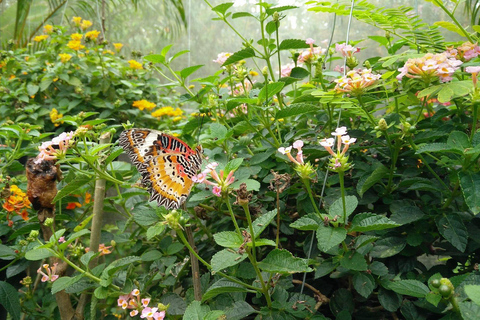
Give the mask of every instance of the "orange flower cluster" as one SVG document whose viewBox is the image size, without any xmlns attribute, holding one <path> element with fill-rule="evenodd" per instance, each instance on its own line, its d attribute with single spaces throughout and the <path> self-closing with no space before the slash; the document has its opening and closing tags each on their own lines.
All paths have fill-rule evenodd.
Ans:
<svg viewBox="0 0 480 320">
<path fill-rule="evenodd" d="M 14 212 L 21 216 L 26 222 L 29 218 L 28 215 L 27 208 L 31 208 L 31 204 L 25 192 L 24 192 L 19 188 L 15 185 L 10 185 L 10 194 L 2 206 L 8 213 L 7 216 L 8 225 L 11 227 L 13 225 L 13 221 L 10 218 L 10 214 Z"/>
</svg>

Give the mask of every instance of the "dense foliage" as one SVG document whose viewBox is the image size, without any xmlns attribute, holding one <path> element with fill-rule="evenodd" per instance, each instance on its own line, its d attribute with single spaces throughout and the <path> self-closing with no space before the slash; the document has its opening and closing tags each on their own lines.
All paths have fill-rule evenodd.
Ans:
<svg viewBox="0 0 480 320">
<path fill-rule="evenodd" d="M 311 10 L 352 16 L 385 31 L 385 36 L 368 37 L 387 49 L 388 56 L 358 61 L 361 40 L 318 46 L 314 39 L 282 39 L 281 23 L 293 6 L 276 7 L 259 0 L 259 16 L 246 12 L 230 13 L 232 2 L 213 7 L 205 0 L 218 20 L 231 27 L 230 19 L 256 19 L 263 38 L 252 40 L 235 29 L 244 47 L 217 55 L 218 73 L 194 80 L 198 65 L 175 71 L 171 62 L 186 53 L 168 46 L 155 54 L 124 59 L 121 44 L 101 40 L 89 21 L 74 16 L 71 29 L 47 25 L 27 48 L 0 51 L 0 185 L 2 210 L 0 257 L 4 262 L 0 301 L 13 319 L 95 319 L 99 318 L 196 319 L 475 319 L 480 312 L 480 277 L 478 269 L 480 194 L 480 132 L 478 128 L 480 53 L 477 34 L 462 26 L 441 0 L 431 1 L 453 19 L 430 26 L 411 14 L 411 8 L 382 9 L 360 0 L 351 11 L 350 1 L 309 3 Z M 125 157 L 117 141 L 120 131 L 134 127 L 156 129 L 181 138 L 190 145 L 201 144 L 205 155 L 201 171 L 192 179 L 197 182 L 183 208 L 171 211 L 148 200 L 147 188 L 138 184 L 140 173 Z M 445 43 L 438 27 L 457 33 L 459 42 Z M 282 61 L 281 52 L 289 52 L 291 61 Z"/>
</svg>

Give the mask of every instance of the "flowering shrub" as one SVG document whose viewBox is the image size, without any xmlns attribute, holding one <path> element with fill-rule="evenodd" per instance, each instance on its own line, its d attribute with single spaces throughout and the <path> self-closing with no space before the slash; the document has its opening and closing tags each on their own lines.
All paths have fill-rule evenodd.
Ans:
<svg viewBox="0 0 480 320">
<path fill-rule="evenodd" d="M 10 302 L 4 305 L 15 320 L 23 314 L 36 318 L 71 317 L 162 319 L 166 318 L 289 319 L 474 319 L 480 310 L 478 264 L 478 237 L 480 205 L 480 133 L 478 126 L 480 60 L 476 36 L 453 22 L 464 38 L 448 48 L 434 26 L 426 26 L 406 8 L 388 9 L 375 8 L 366 2 L 352 11 L 342 3 L 317 2 L 310 10 L 349 14 L 366 23 L 373 22 L 390 33 L 373 39 L 387 48 L 388 56 L 359 61 L 357 47 L 341 42 L 322 48 L 312 39 L 281 39 L 280 21 L 292 6 L 276 7 L 261 1 L 257 18 L 264 33 L 257 43 L 249 41 L 237 30 L 245 46 L 234 52 L 217 54 L 218 73 L 195 80 L 200 86 L 187 86 L 187 81 L 201 66 L 175 70 L 170 63 L 184 52 L 174 53 L 169 45 L 156 54 L 126 60 L 118 56 L 123 46 L 97 42 L 100 37 L 84 19 L 75 17 L 76 32 L 68 36 L 61 27 L 45 27 L 45 34 L 36 45 L 45 51 L 2 53 L 2 108 L 7 116 L 0 124 L 0 179 L 4 240 L 0 257 L 6 261 L 7 280 L 0 283 Z M 189 174 L 191 153 L 182 142 L 162 134 L 156 141 L 154 131 L 140 130 L 127 143 L 136 157 L 133 165 L 120 156 L 123 151 L 116 141 L 117 132 L 135 125 L 170 131 L 192 147 L 198 141 L 205 152 L 201 171 Z M 163 191 L 162 198 L 189 189 L 190 178 L 196 184 L 182 208 L 170 211 L 148 200 L 148 189 Z M 181 97 L 199 109 L 187 116 L 176 98 L 163 97 L 155 72 L 185 94 Z M 230 24 L 232 2 L 211 8 L 217 19 Z M 323 68 L 343 57 L 336 69 L 345 74 Z M 281 61 L 281 51 L 290 51 L 290 61 Z M 251 12 L 232 15 L 252 19 Z M 11 279 L 23 272 L 20 284 Z M 20 173 L 25 162 L 26 176 Z"/>
</svg>

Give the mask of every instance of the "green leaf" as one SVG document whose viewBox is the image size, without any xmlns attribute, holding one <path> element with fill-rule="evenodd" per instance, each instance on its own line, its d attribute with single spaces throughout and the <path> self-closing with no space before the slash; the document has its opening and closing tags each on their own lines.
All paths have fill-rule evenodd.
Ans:
<svg viewBox="0 0 480 320">
<path fill-rule="evenodd" d="M 373 172 L 368 174 L 361 177 L 360 180 L 357 185 L 357 191 L 360 196 L 363 197 L 363 194 L 378 182 L 385 178 L 387 174 L 390 171 L 385 166 L 381 165 L 380 166 L 376 168 Z"/>
<path fill-rule="evenodd" d="M 319 225 L 316 221 L 308 217 L 302 217 L 297 220 L 289 225 L 292 228 L 305 231 L 312 231 L 317 229 Z"/>
<path fill-rule="evenodd" d="M 462 152 L 466 149 L 471 147 L 470 141 L 469 138 L 466 133 L 458 131 L 454 131 L 452 132 L 451 132 L 448 138 L 447 143 L 452 149 L 456 149 Z"/>
<path fill-rule="evenodd" d="M 52 285 L 52 294 L 54 294 L 63 290 L 64 290 L 80 280 L 83 276 L 84 275 L 78 275 L 80 276 L 73 277 L 63 276 L 54 281 Z"/>
<path fill-rule="evenodd" d="M 270 21 L 266 24 L 265 28 L 266 32 L 270 35 L 274 33 L 277 29 L 277 24 L 274 20 Z"/>
<path fill-rule="evenodd" d="M 251 48 L 247 48 L 242 50 L 241 50 L 234 53 L 230 56 L 227 59 L 222 66 L 224 66 L 235 63 L 242 60 L 253 57 L 255 57 L 255 51 Z"/>
<path fill-rule="evenodd" d="M 147 235 L 147 240 L 149 240 L 149 241 L 155 237 L 163 233 L 166 228 L 166 227 L 165 223 L 162 222 L 158 222 L 154 225 L 150 226 L 147 230 L 146 237 Z"/>
<path fill-rule="evenodd" d="M 275 83 L 270 83 L 263 87 L 259 93 L 258 95 L 258 99 L 259 103 L 262 103 L 267 101 L 276 94 L 282 90 L 285 84 L 286 83 L 280 82 L 273 82 Z"/>
<path fill-rule="evenodd" d="M 254 154 L 250 160 L 250 165 L 254 165 L 261 164 L 266 160 L 270 158 L 276 151 L 277 150 L 269 150 L 267 151 L 262 153 L 258 153 Z"/>
<path fill-rule="evenodd" d="M 454 213 L 445 214 L 436 220 L 437 227 L 440 234 L 456 248 L 463 253 L 465 251 L 468 241 L 468 232 L 460 216 Z"/>
<path fill-rule="evenodd" d="M 301 49 L 310 48 L 310 45 L 305 43 L 307 42 L 305 40 L 297 39 L 286 39 L 281 42 L 279 46 L 279 50 Z"/>
<path fill-rule="evenodd" d="M 368 269 L 368 265 L 363 255 L 357 252 L 349 252 L 344 256 L 342 257 L 339 264 L 345 268 L 356 271 L 365 271 Z"/>
<path fill-rule="evenodd" d="M 276 216 L 277 212 L 276 210 L 272 210 L 260 216 L 252 222 L 255 238 L 258 238 L 260 235 L 268 226 Z"/>
<path fill-rule="evenodd" d="M 152 54 L 144 57 L 144 60 L 154 63 L 164 63 L 165 61 L 166 60 L 164 55 L 158 54 Z"/>
<path fill-rule="evenodd" d="M 380 287 L 379 291 L 378 292 L 378 299 L 380 303 L 385 309 L 386 310 L 390 312 L 396 312 L 401 305 L 402 303 L 402 296 L 395 292 Z"/>
<path fill-rule="evenodd" d="M 463 37 L 466 36 L 458 26 L 451 22 L 445 21 L 437 21 L 432 24 L 443 28 L 456 33 Z"/>
<path fill-rule="evenodd" d="M 333 217 L 337 216 L 340 223 L 345 223 L 344 219 L 343 204 L 342 198 L 341 197 L 334 201 L 334 202 L 329 208 L 328 212 L 331 217 Z M 351 215 L 358 205 L 358 201 L 356 197 L 354 196 L 346 196 L 345 199 L 345 203 L 346 219 L 348 222 L 348 217 Z"/>
<path fill-rule="evenodd" d="M 478 33 L 480 33 L 480 25 L 473 25 L 471 26 L 474 31 Z"/>
<path fill-rule="evenodd" d="M 242 158 L 237 158 L 230 160 L 226 165 L 224 169 L 224 173 L 227 174 L 231 171 L 235 171 L 240 167 L 243 162 L 244 159 Z"/>
<path fill-rule="evenodd" d="M 141 206 L 143 207 L 136 208 L 134 211 L 134 215 L 133 217 L 135 222 L 141 226 L 149 226 L 155 223 L 159 222 L 159 218 L 156 213 L 155 209 L 152 208 L 148 206 Z"/>
<path fill-rule="evenodd" d="M 102 286 L 98 286 L 94 291 L 94 296 L 98 299 L 106 299 L 108 296 L 109 291 L 108 288 Z"/>
<path fill-rule="evenodd" d="M 292 68 L 289 78 L 290 77 L 298 79 L 303 79 L 309 76 L 310 74 L 311 73 L 307 70 L 301 67 L 293 67 L 295 68 Z"/>
<path fill-rule="evenodd" d="M 196 66 L 192 66 L 182 69 L 180 72 L 181 77 L 184 79 L 186 78 L 199 69 L 204 65 L 194 65 Z"/>
<path fill-rule="evenodd" d="M 17 289 L 8 283 L 0 280 L 0 304 L 5 308 L 12 318 L 14 320 L 20 320 L 20 314 L 22 309 L 20 304 L 20 300 Z"/>
<path fill-rule="evenodd" d="M 289 251 L 280 249 L 274 249 L 260 262 L 259 262 L 258 266 L 262 271 L 275 273 L 286 274 L 296 273 L 303 272 L 309 272 L 314 271 L 308 265 L 308 260 L 300 258 L 294 257 Z"/>
<path fill-rule="evenodd" d="M 210 136 L 217 141 L 221 142 L 222 141 L 226 138 L 228 131 L 226 127 L 221 124 L 217 123 L 212 123 L 210 126 Z"/>
<path fill-rule="evenodd" d="M 52 202 L 58 202 L 58 201 L 66 196 L 73 194 L 79 189 L 83 187 L 86 184 L 95 180 L 91 177 L 86 175 L 79 174 L 69 183 L 62 188 L 56 195 Z"/>
<path fill-rule="evenodd" d="M 475 303 L 480 306 L 480 285 L 465 285 L 464 288 L 464 290 L 468 297 L 470 299 Z"/>
<path fill-rule="evenodd" d="M 370 252 L 370 255 L 374 258 L 385 258 L 393 256 L 399 253 L 405 248 L 406 244 L 406 240 L 402 238 L 398 237 L 387 237 L 382 239 L 375 242 L 373 248 Z"/>
<path fill-rule="evenodd" d="M 107 278 L 119 269 L 125 266 L 128 266 L 136 262 L 140 262 L 141 258 L 137 256 L 126 256 L 128 257 L 121 258 L 112 262 L 103 270 L 102 274 L 102 278 Z"/>
<path fill-rule="evenodd" d="M 462 317 L 462 320 L 478 320 L 478 317 L 480 313 L 480 306 L 472 302 L 468 301 L 464 301 L 459 303 L 460 312 Z"/>
<path fill-rule="evenodd" d="M 217 244 L 223 247 L 230 248 L 238 248 L 243 245 L 244 241 L 242 237 L 237 233 L 232 231 L 223 231 L 225 232 L 221 232 L 214 234 L 214 239 Z"/>
<path fill-rule="evenodd" d="M 395 206 L 392 204 L 390 207 L 392 214 L 389 219 L 401 225 L 407 224 L 422 219 L 425 215 L 418 207 L 401 205 Z"/>
<path fill-rule="evenodd" d="M 204 318 L 210 311 L 210 307 L 207 305 L 202 305 L 200 301 L 192 301 L 187 307 L 183 316 L 183 320 L 204 320 Z"/>
<path fill-rule="evenodd" d="M 455 150 L 450 147 L 451 146 L 446 143 L 429 143 L 431 144 L 426 144 L 422 145 L 417 149 L 416 154 L 420 154 L 426 152 L 451 152 Z"/>
<path fill-rule="evenodd" d="M 249 304 L 245 301 L 239 300 L 241 301 L 235 301 L 235 302 L 232 307 L 225 309 L 226 320 L 227 319 L 238 319 L 236 320 L 244 319 L 248 319 L 249 315 L 256 312 L 256 310 Z"/>
<path fill-rule="evenodd" d="M 374 278 L 369 274 L 361 272 L 357 272 L 353 277 L 353 285 L 355 289 L 362 297 L 367 298 L 371 295 L 376 286 Z"/>
<path fill-rule="evenodd" d="M 343 227 L 333 228 L 335 227 L 320 225 L 317 230 L 316 235 L 318 244 L 318 248 L 323 252 L 325 252 L 329 250 L 333 247 L 339 244 L 346 239 L 347 232 Z"/>
<path fill-rule="evenodd" d="M 212 272 L 218 272 L 222 270 L 235 265 L 241 262 L 247 258 L 247 253 L 240 254 L 232 249 L 224 249 L 214 254 L 211 260 Z"/>
<path fill-rule="evenodd" d="M 39 88 L 39 86 L 37 85 L 35 85 L 31 83 L 27 84 L 27 92 L 29 96 L 33 96 L 34 95 L 38 92 Z"/>
<path fill-rule="evenodd" d="M 388 285 L 388 289 L 392 290 L 400 294 L 414 297 L 421 298 L 425 297 L 431 290 L 423 283 L 417 280 L 397 280 L 399 281 L 389 282 Z"/>
<path fill-rule="evenodd" d="M 244 17 L 251 17 L 257 19 L 257 17 L 256 17 L 250 13 L 246 12 L 236 12 L 232 14 L 232 19 L 234 19 Z"/>
<path fill-rule="evenodd" d="M 465 202 L 469 208 L 475 215 L 480 213 L 480 174 L 476 173 L 466 172 L 459 172 L 460 185 L 465 199 Z"/>
<path fill-rule="evenodd" d="M 295 103 L 290 105 L 290 106 L 280 110 L 275 114 L 275 119 L 280 119 L 299 115 L 312 112 L 315 112 L 319 110 L 319 107 L 315 105 L 306 103 Z"/>
<path fill-rule="evenodd" d="M 237 181 L 230 186 L 234 189 L 238 189 L 242 183 L 245 183 L 248 191 L 259 191 L 261 186 L 259 182 L 257 180 L 249 179 L 243 179 L 245 180 L 241 180 Z"/>
<path fill-rule="evenodd" d="M 378 230 L 382 230 L 396 227 L 400 225 L 386 217 L 381 215 L 377 215 L 372 213 L 361 213 L 354 216 L 352 224 L 349 230 L 351 232 L 357 231 L 358 232 L 364 232 Z"/>
<path fill-rule="evenodd" d="M 222 3 L 212 8 L 212 12 L 213 11 L 220 13 L 222 15 L 224 15 L 229 8 L 235 3 L 231 2 L 225 2 L 227 3 Z"/>
<path fill-rule="evenodd" d="M 234 292 L 247 292 L 247 289 L 245 288 L 241 285 L 223 278 L 221 279 L 210 286 L 205 293 L 202 298 L 202 302 L 210 299 L 220 294 L 224 293 L 228 293 L 230 294 Z"/>
<path fill-rule="evenodd" d="M 0 259 L 3 260 L 11 260 L 15 259 L 16 255 L 15 251 L 6 245 L 0 244 Z"/>
<path fill-rule="evenodd" d="M 153 261 L 160 259 L 163 256 L 161 252 L 157 250 L 149 250 L 141 255 L 141 259 L 146 262 Z"/>
<path fill-rule="evenodd" d="M 50 257 L 54 255 L 52 251 L 48 249 L 44 248 L 36 248 L 26 252 L 25 257 L 27 260 L 31 260 L 35 261 L 36 260 L 41 260 Z"/>
</svg>

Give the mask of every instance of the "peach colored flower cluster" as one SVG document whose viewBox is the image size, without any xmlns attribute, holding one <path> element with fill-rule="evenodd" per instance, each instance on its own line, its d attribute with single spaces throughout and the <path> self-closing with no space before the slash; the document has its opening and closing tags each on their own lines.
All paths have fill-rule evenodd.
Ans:
<svg viewBox="0 0 480 320">
<path fill-rule="evenodd" d="M 424 57 L 416 58 L 408 59 L 404 66 L 398 69 L 401 73 L 396 77 L 400 81 L 404 76 L 411 78 L 421 79 L 428 82 L 434 81 L 437 77 L 442 82 L 447 82 L 452 80 L 452 76 L 462 63 L 462 61 L 456 59 L 446 52 L 438 54 L 427 53 Z"/>
<path fill-rule="evenodd" d="M 229 172 L 227 176 L 224 175 L 224 171 L 220 169 L 220 174 L 217 174 L 216 169 L 218 162 L 212 162 L 206 166 L 206 169 L 197 175 L 192 178 L 192 181 L 199 183 L 204 183 L 213 187 L 212 191 L 215 196 L 221 197 L 222 193 L 227 191 L 228 186 L 232 184 L 235 180 L 235 177 L 233 176 L 234 172 L 233 170 Z M 207 178 L 209 174 L 216 182 L 210 182 Z"/>
<path fill-rule="evenodd" d="M 148 306 L 150 302 L 151 298 L 145 298 L 141 299 L 140 294 L 140 290 L 134 289 L 130 294 L 120 296 L 117 300 L 117 305 L 125 310 L 128 309 L 132 310 L 129 312 L 130 318 L 140 314 L 140 318 L 151 320 L 163 320 L 165 316 L 165 311 L 159 311 L 157 307 L 152 308 Z"/>
<path fill-rule="evenodd" d="M 375 84 L 377 80 L 381 78 L 381 75 L 374 74 L 371 69 L 360 69 L 356 70 L 351 70 L 344 76 L 339 79 L 333 80 L 337 83 L 334 89 L 338 92 L 342 92 L 357 96 L 361 95 L 365 92 L 367 88 Z"/>
<path fill-rule="evenodd" d="M 38 148 L 40 152 L 37 156 L 35 160 L 36 165 L 43 160 L 55 160 L 60 157 L 65 155 L 70 145 L 70 141 L 74 136 L 74 132 L 67 133 L 63 132 L 58 136 L 54 138 L 50 141 L 43 142 L 41 146 Z"/>
</svg>

